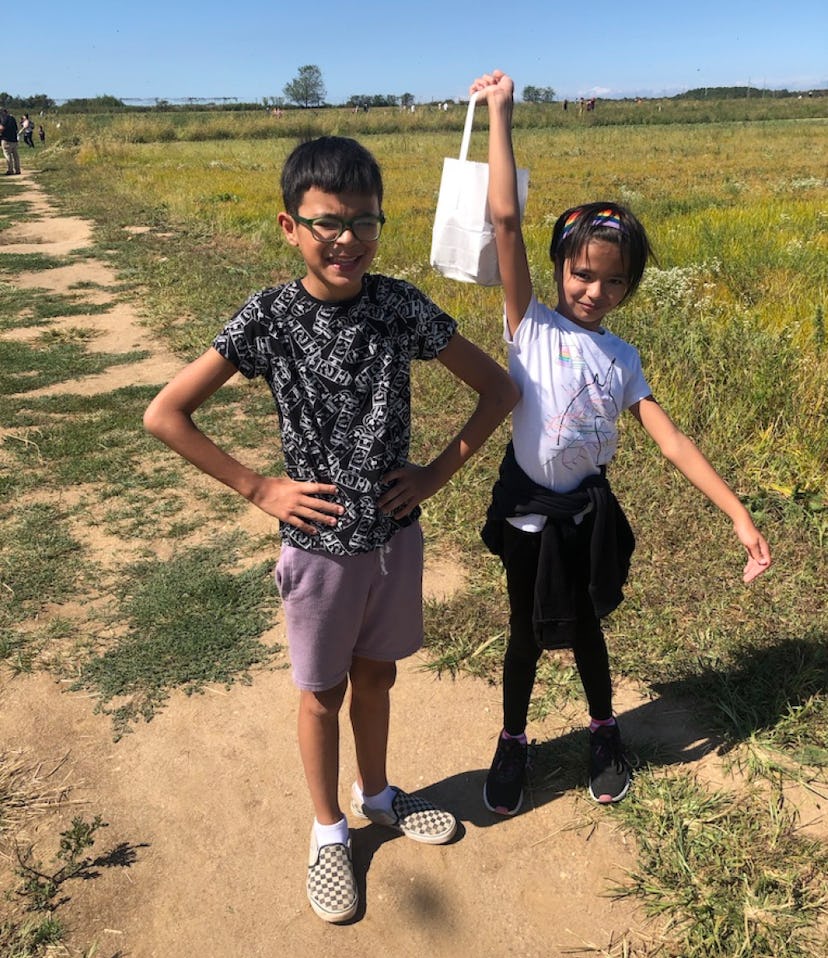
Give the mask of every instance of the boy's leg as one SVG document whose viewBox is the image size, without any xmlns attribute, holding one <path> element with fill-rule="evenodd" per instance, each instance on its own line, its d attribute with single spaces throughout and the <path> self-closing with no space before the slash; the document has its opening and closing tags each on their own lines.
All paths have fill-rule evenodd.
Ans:
<svg viewBox="0 0 828 958">
<path fill-rule="evenodd" d="M 387 783 L 387 752 L 390 715 L 390 691 L 396 679 L 396 663 L 355 657 L 351 669 L 351 714 L 358 768 L 358 779 L 352 789 L 351 811 L 358 817 L 391 827 L 417 841 L 432 844 L 441 844 L 450 840 L 456 829 L 456 821 L 450 813 L 441 810 L 419 796 L 410 795 Z"/>
<path fill-rule="evenodd" d="M 350 920 L 357 911 L 359 899 L 351 858 L 347 822 L 339 806 L 338 796 L 339 744 L 339 714 L 348 682 L 344 680 L 334 688 L 320 692 L 301 690 L 298 720 L 298 733 L 300 752 L 315 813 L 315 820 L 311 833 L 306 884 L 308 899 L 315 913 L 327 922 L 339 923 Z"/>
<path fill-rule="evenodd" d="M 347 680 L 343 680 L 339 685 L 332 689 L 320 692 L 301 689 L 298 719 L 298 734 L 300 753 L 317 822 L 324 825 L 337 823 L 344 817 L 338 801 L 339 743 L 339 714 L 347 686 Z"/>
<path fill-rule="evenodd" d="M 358 772 L 358 783 L 364 795 L 375 796 L 387 787 L 387 751 L 390 714 L 390 691 L 396 679 L 396 663 L 379 661 L 355 657 L 351 669 L 351 693 L 350 716 L 354 735 Z"/>
</svg>

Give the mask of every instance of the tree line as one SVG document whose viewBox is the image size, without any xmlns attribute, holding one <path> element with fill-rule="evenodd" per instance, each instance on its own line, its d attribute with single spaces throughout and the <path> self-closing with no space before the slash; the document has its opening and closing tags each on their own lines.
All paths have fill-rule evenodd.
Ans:
<svg viewBox="0 0 828 958">
<path fill-rule="evenodd" d="M 59 107 L 54 99 L 42 93 L 23 97 L 0 92 L 0 106 L 13 111 L 36 113 L 57 110 L 74 113 L 108 112 L 131 109 L 123 100 L 111 95 L 65 100 Z M 298 68 L 296 76 L 283 85 L 282 96 L 262 96 L 262 104 L 267 108 L 295 107 L 302 108 L 318 108 L 328 106 L 326 101 L 327 93 L 322 73 L 318 65 L 308 64 Z M 804 95 L 795 91 L 762 89 L 749 86 L 695 88 L 666 99 L 736 99 L 765 97 L 782 98 Z M 371 107 L 412 107 L 416 101 L 414 95 L 408 92 L 401 94 L 352 94 L 344 105 L 354 109 L 365 109 Z M 551 86 L 526 85 L 522 91 L 522 100 L 527 103 L 552 103 L 557 93 Z M 188 109 L 209 109 L 218 105 L 225 109 L 237 110 L 258 108 L 259 104 L 229 102 L 235 98 L 220 98 L 221 102 L 205 101 L 196 103 L 189 97 L 184 106 Z M 155 99 L 155 109 L 168 110 L 182 108 L 165 99 Z M 827 91 L 807 91 L 806 96 L 823 96 Z"/>
</svg>

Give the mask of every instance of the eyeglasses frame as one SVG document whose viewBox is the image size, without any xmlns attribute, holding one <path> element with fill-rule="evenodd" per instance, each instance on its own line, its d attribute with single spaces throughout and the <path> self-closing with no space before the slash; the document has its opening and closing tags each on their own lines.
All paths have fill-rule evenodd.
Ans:
<svg viewBox="0 0 828 958">
<path fill-rule="evenodd" d="M 346 231 L 350 231 L 359 242 L 375 242 L 379 240 L 386 219 L 382 211 L 378 215 L 372 214 L 360 214 L 348 220 L 344 220 L 340 217 L 330 214 L 309 218 L 296 214 L 291 214 L 294 220 L 309 229 L 314 239 L 318 242 L 326 244 L 336 243 Z M 360 240 L 354 230 L 354 222 L 370 220 L 376 222 L 378 229 L 377 237 L 372 240 Z M 322 220 L 336 220 L 341 226 L 339 233 L 331 239 L 326 239 L 319 236 L 316 231 L 315 224 Z"/>
</svg>

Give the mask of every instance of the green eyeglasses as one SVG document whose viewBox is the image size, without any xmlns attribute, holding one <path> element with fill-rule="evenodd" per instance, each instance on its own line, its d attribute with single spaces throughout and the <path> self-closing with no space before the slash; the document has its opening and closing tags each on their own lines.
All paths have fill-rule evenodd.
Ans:
<svg viewBox="0 0 828 958">
<path fill-rule="evenodd" d="M 332 243 L 338 240 L 346 230 L 350 230 L 353 235 L 358 241 L 367 243 L 378 241 L 386 218 L 381 212 L 378 216 L 363 214 L 349 220 L 345 220 L 331 215 L 309 218 L 303 217 L 297 214 L 292 214 L 295 220 L 309 229 L 315 240 L 322 243 Z"/>
</svg>

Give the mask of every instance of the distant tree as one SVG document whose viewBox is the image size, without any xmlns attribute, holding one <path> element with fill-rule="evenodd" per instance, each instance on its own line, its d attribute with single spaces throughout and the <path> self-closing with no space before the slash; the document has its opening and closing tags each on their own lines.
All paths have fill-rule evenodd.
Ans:
<svg viewBox="0 0 828 958">
<path fill-rule="evenodd" d="M 30 111 L 44 111 L 54 108 L 56 102 L 44 94 L 36 94 L 25 97 L 15 96 L 5 92 L 0 92 L 0 106 L 17 110 Z"/>
<path fill-rule="evenodd" d="M 284 86 L 283 91 L 286 98 L 299 106 L 305 107 L 318 106 L 324 104 L 326 92 L 321 72 L 317 65 L 306 65 L 299 68 L 298 75 Z"/>
<path fill-rule="evenodd" d="M 35 94 L 21 99 L 21 105 L 24 109 L 34 111 L 46 111 L 55 107 L 55 100 L 43 94 Z"/>
<path fill-rule="evenodd" d="M 692 89 L 677 95 L 673 99 L 708 99 L 712 100 L 719 99 L 746 99 L 759 96 L 764 97 L 782 98 L 794 95 L 786 89 L 780 90 L 773 90 L 761 89 L 748 86 L 734 86 L 730 87 L 709 87 Z"/>
<path fill-rule="evenodd" d="M 73 113 L 102 113 L 125 109 L 126 105 L 122 100 L 111 95 L 102 95 L 94 98 L 80 98 L 66 100 L 59 108 L 62 112 Z"/>
<path fill-rule="evenodd" d="M 361 94 L 350 96 L 345 105 L 352 108 L 375 107 L 382 107 L 395 106 L 399 103 L 399 98 L 392 94 Z"/>
<path fill-rule="evenodd" d="M 400 98 L 400 106 L 408 108 L 414 105 L 415 99 L 414 95 L 410 93 L 404 93 Z"/>
<path fill-rule="evenodd" d="M 525 102 L 534 103 L 549 103 L 554 101 L 555 95 L 555 90 L 550 87 L 538 87 L 530 85 L 523 88 L 522 98 Z"/>
</svg>

